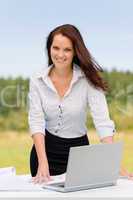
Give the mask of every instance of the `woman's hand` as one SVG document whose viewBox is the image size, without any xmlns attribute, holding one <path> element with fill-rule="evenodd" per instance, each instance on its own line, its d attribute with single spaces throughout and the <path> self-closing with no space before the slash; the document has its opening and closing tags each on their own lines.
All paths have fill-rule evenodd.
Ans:
<svg viewBox="0 0 133 200">
<path fill-rule="evenodd" d="M 126 169 L 122 168 L 120 170 L 120 175 L 124 177 L 126 177 L 130 180 L 133 180 L 133 173 L 129 173 Z"/>
<path fill-rule="evenodd" d="M 38 170 L 36 176 L 32 178 L 32 182 L 36 184 L 38 184 L 36 183 L 40 184 L 44 182 L 47 183 L 47 182 L 52 180 L 52 178 L 50 176 L 48 162 L 41 162 L 40 164 L 39 162 Z"/>
</svg>

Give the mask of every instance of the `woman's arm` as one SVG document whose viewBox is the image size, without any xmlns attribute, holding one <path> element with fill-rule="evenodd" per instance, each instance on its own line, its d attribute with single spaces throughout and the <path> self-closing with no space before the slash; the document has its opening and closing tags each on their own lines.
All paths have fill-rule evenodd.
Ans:
<svg viewBox="0 0 133 200">
<path fill-rule="evenodd" d="M 47 158 L 45 148 L 45 136 L 41 133 L 37 133 L 32 136 L 33 140 L 33 141 L 35 145 L 36 150 L 38 159 L 38 163 L 47 162 Z"/>
<path fill-rule="evenodd" d="M 46 182 L 51 180 L 49 172 L 49 169 L 47 157 L 45 149 L 45 136 L 41 133 L 37 133 L 32 136 L 33 137 L 33 141 L 35 145 L 36 150 L 38 159 L 38 168 L 36 176 L 33 178 L 33 182 L 38 183 L 42 183 L 44 181 Z"/>
<path fill-rule="evenodd" d="M 114 142 L 114 138 L 113 136 L 115 132 L 115 128 L 114 123 L 110 118 L 109 115 L 108 106 L 106 100 L 106 98 L 103 91 L 102 90 L 98 90 L 90 86 L 89 85 L 88 92 L 88 102 L 90 109 L 92 115 L 93 121 L 97 130 L 98 134 L 100 138 L 100 141 L 104 143 L 112 143 Z M 121 167 L 120 171 L 120 175 L 125 176 L 126 176 L 130 179 L 133 179 L 133 173 L 129 173 L 127 170 L 122 167 Z"/>
<path fill-rule="evenodd" d="M 97 89 L 92 86 L 88 84 L 88 106 L 89 106 L 93 121 L 98 134 L 102 142 L 103 141 L 107 141 L 111 142 L 113 140 L 113 136 L 115 132 L 115 126 L 114 122 L 110 119 L 107 102 L 106 99 L 104 92 L 100 89 Z"/>
<path fill-rule="evenodd" d="M 30 81 L 29 99 L 29 108 L 28 117 L 30 132 L 33 139 L 33 143 L 35 144 L 35 148 L 37 153 L 38 161 L 38 167 L 36 176 L 32 180 L 36 183 L 41 183 L 41 182 L 50 180 L 49 169 L 46 153 L 45 148 L 45 119 L 44 112 L 42 106 L 42 102 L 41 97 L 39 92 L 39 88 L 37 80 L 35 78 L 31 78 Z"/>
</svg>

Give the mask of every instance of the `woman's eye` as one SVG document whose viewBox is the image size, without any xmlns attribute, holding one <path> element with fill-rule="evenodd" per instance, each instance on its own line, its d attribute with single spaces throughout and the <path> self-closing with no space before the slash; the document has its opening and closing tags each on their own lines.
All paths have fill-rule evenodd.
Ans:
<svg viewBox="0 0 133 200">
<path fill-rule="evenodd" d="M 71 49 L 65 49 L 66 53 L 67 52 L 71 51 Z"/>
<path fill-rule="evenodd" d="M 60 48 L 56 47 L 53 47 L 53 49 L 58 50 Z"/>
</svg>

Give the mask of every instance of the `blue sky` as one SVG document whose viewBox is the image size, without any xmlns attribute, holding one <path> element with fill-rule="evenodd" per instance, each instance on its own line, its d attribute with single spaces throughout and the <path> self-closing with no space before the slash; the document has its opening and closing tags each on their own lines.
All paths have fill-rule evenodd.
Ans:
<svg viewBox="0 0 133 200">
<path fill-rule="evenodd" d="M 114 67 L 119 70 L 129 70 L 133 71 L 133 11 L 132 13 L 133 4 L 132 0 L 84 0 L 69 0 L 65 1 L 61 0 L 52 1 L 44 0 L 0 0 L 0 76 L 8 76 L 10 75 L 15 76 L 20 75 L 28 77 L 45 66 L 46 66 L 47 60 L 45 53 L 45 44 L 47 35 L 52 29 L 61 24 L 69 23 L 78 27 L 83 37 L 87 47 L 95 58 L 101 65 L 105 69 L 111 70 Z"/>
</svg>

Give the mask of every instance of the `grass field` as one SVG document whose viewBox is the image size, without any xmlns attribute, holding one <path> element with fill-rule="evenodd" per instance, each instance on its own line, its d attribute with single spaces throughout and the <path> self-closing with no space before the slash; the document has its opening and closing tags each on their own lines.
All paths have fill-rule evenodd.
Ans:
<svg viewBox="0 0 133 200">
<path fill-rule="evenodd" d="M 32 140 L 28 133 L 7 132 L 6 132 L 2 133 L 0 133 L 0 167 L 14 166 L 16 168 L 17 172 L 17 174 L 29 173 L 29 157 L 30 151 L 32 144 Z M 124 142 L 124 150 L 122 164 L 128 170 L 133 172 L 133 131 L 132 133 L 130 132 L 122 133 L 123 132 L 115 134 L 117 135 L 115 137 L 116 142 L 118 140 L 123 140 Z M 95 131 L 90 131 L 89 134 L 90 143 L 93 144 L 100 142 L 97 136 L 94 132 Z"/>
</svg>

